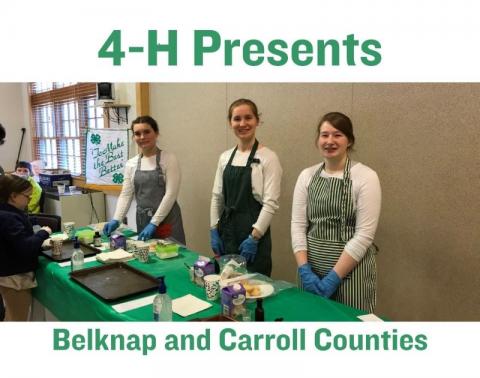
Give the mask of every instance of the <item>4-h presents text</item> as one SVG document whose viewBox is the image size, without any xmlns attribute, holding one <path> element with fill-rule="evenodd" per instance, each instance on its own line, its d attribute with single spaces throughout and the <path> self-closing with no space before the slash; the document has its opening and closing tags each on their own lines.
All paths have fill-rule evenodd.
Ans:
<svg viewBox="0 0 480 378">
<path fill-rule="evenodd" d="M 332 39 L 318 39 L 314 40 L 300 39 L 292 41 L 281 38 L 266 40 L 256 38 L 245 40 L 223 38 L 217 30 L 193 30 L 193 66 L 203 66 L 208 64 L 209 57 L 219 54 L 223 55 L 224 66 L 237 66 L 243 64 L 249 66 L 259 66 L 264 65 L 277 67 L 292 64 L 296 66 L 375 66 L 381 64 L 382 56 L 380 52 L 382 45 L 378 40 L 374 39 L 359 40 L 353 33 L 346 35 L 342 40 Z M 111 32 L 98 51 L 98 58 L 105 58 L 112 59 L 113 66 L 120 66 L 127 54 L 141 54 L 146 53 L 146 61 L 149 66 L 159 66 L 159 55 L 162 62 L 167 62 L 166 66 L 176 66 L 180 64 L 186 64 L 190 62 L 179 62 L 178 55 L 179 49 L 183 47 L 178 45 L 178 30 L 169 30 L 163 33 L 153 29 L 146 32 L 146 40 L 129 46 L 125 48 L 122 42 L 122 30 L 116 29 Z"/>
</svg>

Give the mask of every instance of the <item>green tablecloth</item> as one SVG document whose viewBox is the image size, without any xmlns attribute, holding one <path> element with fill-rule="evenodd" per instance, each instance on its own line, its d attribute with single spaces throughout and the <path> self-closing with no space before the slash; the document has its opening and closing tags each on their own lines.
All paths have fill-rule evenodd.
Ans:
<svg viewBox="0 0 480 378">
<path fill-rule="evenodd" d="M 100 299 L 70 279 L 70 267 L 63 267 L 45 257 L 40 257 L 40 263 L 37 272 L 38 287 L 33 290 L 33 296 L 60 320 L 67 321 L 148 321 L 152 320 L 152 304 L 122 313 L 116 312 L 111 305 L 137 298 L 131 297 L 117 302 L 108 303 Z M 357 316 L 364 312 L 312 294 L 291 288 L 282 291 L 264 300 L 265 320 L 270 321 L 281 318 L 286 321 L 351 321 L 358 320 Z M 186 249 L 181 249 L 178 257 L 161 261 L 155 256 L 151 256 L 149 263 L 141 263 L 135 260 L 127 263 L 132 266 L 155 276 L 165 275 L 169 295 L 174 299 L 187 294 L 191 294 L 201 299 L 205 299 L 204 289 L 197 286 L 189 280 L 189 273 L 184 264 L 193 265 L 197 258 L 198 254 Z M 220 301 L 212 302 L 212 307 L 203 311 L 185 318 L 174 313 L 173 321 L 182 321 L 213 316 L 221 313 Z M 86 268 L 100 265 L 97 261 L 84 264 Z M 136 296 L 141 297 L 152 295 L 156 291 L 152 291 Z M 248 303 L 249 307 L 254 308 L 255 303 Z"/>
</svg>

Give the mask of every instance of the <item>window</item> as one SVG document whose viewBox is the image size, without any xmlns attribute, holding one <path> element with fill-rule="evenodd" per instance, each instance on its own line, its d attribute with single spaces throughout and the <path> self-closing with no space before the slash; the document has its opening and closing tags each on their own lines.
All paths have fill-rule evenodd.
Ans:
<svg viewBox="0 0 480 378">
<path fill-rule="evenodd" d="M 88 128 L 104 128 L 103 109 L 96 106 L 96 83 L 53 83 L 37 82 L 29 84 L 29 90 L 32 113 L 32 138 L 34 153 L 34 159 L 45 161 L 47 169 L 69 169 L 73 175 L 83 175 L 85 168 L 84 162 L 85 150 L 84 139 Z"/>
</svg>

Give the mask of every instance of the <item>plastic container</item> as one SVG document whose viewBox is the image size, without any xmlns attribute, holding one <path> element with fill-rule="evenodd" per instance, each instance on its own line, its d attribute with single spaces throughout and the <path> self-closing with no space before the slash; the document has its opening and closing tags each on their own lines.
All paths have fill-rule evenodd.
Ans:
<svg viewBox="0 0 480 378">
<path fill-rule="evenodd" d="M 178 256 L 179 246 L 176 244 L 166 244 L 158 243 L 155 247 L 155 252 L 157 256 L 161 259 L 166 259 Z"/>
<path fill-rule="evenodd" d="M 81 249 L 80 247 L 80 243 L 77 238 L 74 243 L 74 250 L 71 257 L 71 272 L 82 269 L 84 264 L 84 253 Z"/>
<path fill-rule="evenodd" d="M 92 244 L 93 242 L 94 237 L 95 233 L 93 230 L 81 230 L 75 232 L 75 235 L 78 239 L 80 241 L 83 243 L 88 244 Z"/>
<path fill-rule="evenodd" d="M 225 255 L 220 257 L 219 262 L 221 279 L 223 280 L 236 277 L 247 273 L 247 264 L 245 259 L 243 256 L 235 254 L 231 254 L 229 255 Z"/>
<path fill-rule="evenodd" d="M 167 293 L 165 282 L 165 278 L 163 275 L 159 280 L 158 294 L 154 297 L 153 304 L 153 315 L 154 321 L 172 321 L 172 303 L 171 299 Z"/>
</svg>

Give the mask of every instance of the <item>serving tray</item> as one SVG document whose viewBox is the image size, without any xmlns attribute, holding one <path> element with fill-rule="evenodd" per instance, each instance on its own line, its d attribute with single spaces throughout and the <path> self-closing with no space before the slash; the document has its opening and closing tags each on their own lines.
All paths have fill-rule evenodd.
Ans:
<svg viewBox="0 0 480 378">
<path fill-rule="evenodd" d="M 74 250 L 74 240 L 64 240 L 62 246 L 62 254 L 57 256 L 52 255 L 53 248 L 42 250 L 42 254 L 48 258 L 54 261 L 59 262 L 64 262 L 70 260 Z M 95 255 L 98 253 L 103 252 L 99 249 L 84 243 L 80 242 L 80 248 L 83 252 L 85 257 Z"/>
<path fill-rule="evenodd" d="M 156 278 L 130 266 L 122 262 L 109 264 L 75 271 L 70 273 L 70 278 L 105 301 L 114 301 L 126 297 L 158 288 L 158 282 Z"/>
</svg>

